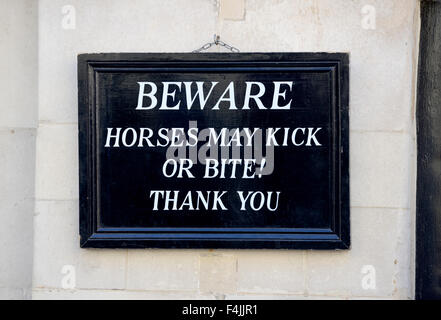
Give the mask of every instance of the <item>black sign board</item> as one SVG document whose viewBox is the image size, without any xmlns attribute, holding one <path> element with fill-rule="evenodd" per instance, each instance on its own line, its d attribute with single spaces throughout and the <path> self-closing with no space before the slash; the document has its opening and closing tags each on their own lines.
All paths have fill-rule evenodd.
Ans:
<svg viewBox="0 0 441 320">
<path fill-rule="evenodd" d="M 78 59 L 79 103 L 80 211 L 81 247 L 240 248 L 286 248 L 349 249 L 349 156 L 348 93 L 349 62 L 347 53 L 261 53 L 136 54 L 122 53 L 118 54 L 80 54 Z"/>
</svg>

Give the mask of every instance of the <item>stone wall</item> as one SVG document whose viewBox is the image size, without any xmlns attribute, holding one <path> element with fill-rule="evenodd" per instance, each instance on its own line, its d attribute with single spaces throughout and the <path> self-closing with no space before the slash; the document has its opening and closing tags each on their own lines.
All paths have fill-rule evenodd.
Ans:
<svg viewBox="0 0 441 320">
<path fill-rule="evenodd" d="M 419 6 L 417 0 L 284 0 L 220 0 L 166 0 L 162 1 L 144 0 L 121 1 L 117 0 L 40 0 L 39 5 L 38 108 L 38 126 L 36 160 L 33 284 L 32 296 L 36 299 L 67 298 L 187 298 L 210 299 L 253 298 L 311 299 L 318 298 L 412 298 L 414 259 L 415 137 L 414 108 L 419 22 Z M 189 52 L 212 40 L 214 33 L 220 34 L 222 40 L 237 47 L 243 52 L 284 51 L 288 52 L 309 51 L 350 52 L 350 187 L 352 248 L 348 251 L 228 250 L 168 250 L 80 249 L 78 230 L 77 58 L 78 53 L 107 52 Z M 3 128 L 0 133 L 0 145 L 9 144 L 20 135 Z M 24 108 L 33 101 L 22 95 L 19 110 L 31 117 Z M 30 175 L 23 171 L 21 181 L 26 182 Z M 20 123 L 16 126 L 32 127 L 33 122 Z M 32 135 L 32 130 L 23 129 L 23 136 Z M 11 126 L 12 118 L 4 125 L 2 117 L 0 125 Z M 213 51 L 226 50 L 216 46 Z"/>
<path fill-rule="evenodd" d="M 32 254 L 33 244 L 34 182 L 35 170 L 35 146 L 38 106 L 37 65 L 37 16 L 38 6 L 36 2 L 31 0 L 8 1 L 2 0 L 0 4 L 0 299 L 22 299 L 31 297 Z"/>
</svg>

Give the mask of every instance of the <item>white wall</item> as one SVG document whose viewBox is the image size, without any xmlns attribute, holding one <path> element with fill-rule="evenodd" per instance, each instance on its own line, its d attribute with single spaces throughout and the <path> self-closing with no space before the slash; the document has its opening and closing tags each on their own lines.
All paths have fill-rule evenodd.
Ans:
<svg viewBox="0 0 441 320">
<path fill-rule="evenodd" d="M 37 122 L 38 99 L 37 84 L 37 2 L 30 0 L 20 0 L 16 1 L 0 0 L 0 299 L 21 299 L 30 297 L 31 289 L 33 234 L 34 192 L 35 157 L 35 138 Z"/>
<path fill-rule="evenodd" d="M 413 298 L 413 246 L 415 137 L 414 108 L 415 75 L 419 21 L 417 0 L 285 0 L 255 0 L 237 1 L 231 7 L 221 2 L 222 12 L 218 14 L 217 2 L 212 0 L 133 0 L 129 1 L 41 0 L 39 4 L 39 115 L 36 162 L 36 209 L 34 225 L 33 299 L 58 298 L 294 298 Z M 352 249 L 348 251 L 230 250 L 104 250 L 79 248 L 78 219 L 77 71 L 76 58 L 78 53 L 105 52 L 188 52 L 211 40 L 214 33 L 221 34 L 221 39 L 247 52 L 272 51 L 331 51 L 350 52 L 350 172 Z M 376 11 L 376 29 L 364 30 L 362 7 L 371 4 Z M 364 265 L 374 266 L 376 277 L 376 289 L 363 289 Z M 76 22 L 74 30 L 63 28 L 68 22 L 61 9 L 68 4 L 75 8 Z M 75 270 L 75 288 L 62 289 L 63 267 Z M 241 3 L 245 3 L 245 13 L 240 12 Z"/>
</svg>

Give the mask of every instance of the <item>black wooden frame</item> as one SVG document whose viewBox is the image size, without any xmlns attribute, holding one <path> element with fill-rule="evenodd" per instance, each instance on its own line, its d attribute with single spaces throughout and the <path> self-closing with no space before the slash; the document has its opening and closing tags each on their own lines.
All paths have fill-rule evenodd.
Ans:
<svg viewBox="0 0 441 320">
<path fill-rule="evenodd" d="M 416 250 L 415 295 L 416 299 L 441 299 L 441 168 L 440 164 L 441 156 L 441 58 L 440 54 L 441 50 L 441 0 L 423 0 L 421 4 L 421 26 L 419 60 L 416 118 L 417 130 L 417 168 L 416 213 Z"/>
<path fill-rule="evenodd" d="M 79 173 L 80 225 L 81 247 L 144 248 L 236 248 L 251 249 L 255 248 L 290 249 L 346 249 L 350 248 L 349 166 L 349 56 L 345 53 L 200 53 L 196 54 L 190 53 L 177 54 L 171 53 L 106 53 L 102 54 L 82 54 L 78 56 L 79 138 Z M 301 69 L 330 71 L 333 75 L 335 90 L 332 117 L 333 147 L 334 180 L 333 201 L 333 227 L 329 229 L 307 229 L 223 228 L 219 229 L 211 228 L 160 228 L 156 230 L 152 228 L 133 229 L 121 228 L 100 228 L 97 224 L 98 213 L 96 204 L 97 194 L 96 160 L 95 153 L 96 149 L 95 78 L 97 72 L 124 70 L 141 71 L 147 68 L 196 68 L 210 70 L 215 67 L 225 71 L 239 68 L 244 71 L 254 68 L 282 69 L 287 67 Z"/>
</svg>

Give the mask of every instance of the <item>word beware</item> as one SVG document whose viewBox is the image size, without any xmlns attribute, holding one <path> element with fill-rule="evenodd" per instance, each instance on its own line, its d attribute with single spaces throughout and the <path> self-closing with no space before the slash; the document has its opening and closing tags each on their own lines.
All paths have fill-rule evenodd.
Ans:
<svg viewBox="0 0 441 320">
<path fill-rule="evenodd" d="M 218 85 L 217 81 L 210 82 L 210 86 L 207 93 L 204 92 L 204 82 L 200 81 L 185 81 L 183 82 L 161 82 L 162 86 L 162 96 L 159 110 L 179 110 L 181 106 L 181 100 L 175 101 L 176 92 L 182 90 L 185 92 L 186 99 L 185 100 L 187 109 L 190 110 L 198 99 L 199 107 L 203 111 L 208 100 L 213 93 L 214 88 Z M 158 99 L 156 95 L 158 91 L 158 85 L 154 82 L 138 82 L 139 86 L 138 102 L 135 110 L 148 110 L 156 108 L 158 104 Z M 287 101 L 285 101 L 283 105 L 279 105 L 279 100 L 287 100 L 287 91 L 291 91 L 293 86 L 293 81 L 273 81 L 271 86 L 272 94 L 272 104 L 269 109 L 276 110 L 289 110 L 291 106 L 292 98 Z M 264 105 L 261 99 L 265 94 L 267 90 L 266 86 L 260 82 L 253 82 L 245 82 L 244 103 L 241 110 L 250 110 L 250 102 L 254 101 L 258 109 L 267 109 Z M 223 93 L 216 97 L 216 103 L 212 106 L 212 110 L 219 110 L 219 107 L 222 102 L 229 104 L 228 109 L 233 110 L 237 110 L 235 94 L 235 85 L 232 80 L 228 84 Z M 143 103 L 146 97 L 150 100 L 148 105 Z M 196 91 L 192 90 L 194 83 L 196 86 Z M 149 88 L 148 92 L 146 87 Z"/>
</svg>

